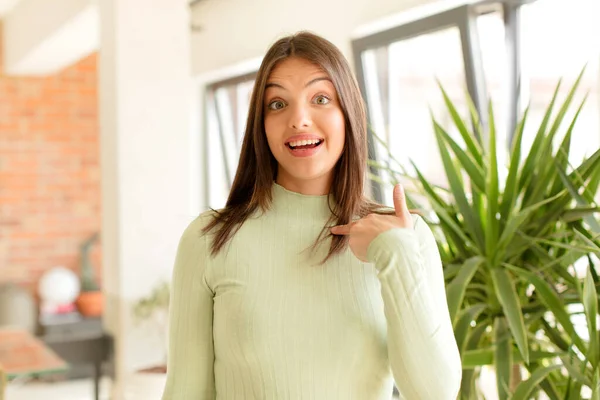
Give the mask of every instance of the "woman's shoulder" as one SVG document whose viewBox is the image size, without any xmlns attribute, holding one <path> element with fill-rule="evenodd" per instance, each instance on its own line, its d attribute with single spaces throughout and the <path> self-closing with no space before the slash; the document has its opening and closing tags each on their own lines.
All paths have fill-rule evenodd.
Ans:
<svg viewBox="0 0 600 400">
<path fill-rule="evenodd" d="M 219 210 L 212 210 L 212 209 L 203 212 L 197 216 L 192 219 L 188 224 L 183 233 L 183 236 L 188 238 L 195 237 L 199 238 L 206 235 L 205 229 L 214 219 L 218 214 Z"/>
</svg>

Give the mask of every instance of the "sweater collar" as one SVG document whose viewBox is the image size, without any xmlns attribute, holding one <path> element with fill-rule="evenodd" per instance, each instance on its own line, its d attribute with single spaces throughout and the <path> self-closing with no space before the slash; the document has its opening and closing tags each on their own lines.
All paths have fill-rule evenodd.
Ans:
<svg viewBox="0 0 600 400">
<path fill-rule="evenodd" d="M 289 215 L 297 214 L 300 218 L 311 219 L 317 218 L 326 220 L 332 216 L 331 209 L 334 205 L 333 197 L 329 195 L 307 195 L 291 191 L 273 181 L 272 193 L 273 197 L 273 210 L 279 212 L 283 212 Z"/>
</svg>

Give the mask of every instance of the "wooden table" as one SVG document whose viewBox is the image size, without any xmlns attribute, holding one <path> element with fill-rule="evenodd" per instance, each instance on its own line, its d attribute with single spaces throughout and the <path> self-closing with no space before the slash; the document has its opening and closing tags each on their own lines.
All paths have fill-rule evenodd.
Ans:
<svg viewBox="0 0 600 400">
<path fill-rule="evenodd" d="M 5 388 L 7 381 L 16 378 L 41 376 L 54 373 L 62 373 L 68 370 L 69 365 L 44 343 L 27 331 L 20 328 L 2 327 L 0 331 L 0 400 L 4 399 Z"/>
</svg>

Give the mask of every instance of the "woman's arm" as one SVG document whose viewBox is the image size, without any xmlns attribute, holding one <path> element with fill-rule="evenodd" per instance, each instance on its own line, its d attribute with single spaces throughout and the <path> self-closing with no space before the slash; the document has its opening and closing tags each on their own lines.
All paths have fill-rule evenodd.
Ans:
<svg viewBox="0 0 600 400">
<path fill-rule="evenodd" d="M 178 247 L 173 273 L 170 303 L 169 338 L 169 351 L 167 369 L 167 380 L 162 400 L 205 399 L 215 399 L 213 332 L 213 293 L 206 281 L 206 271 L 209 253 L 206 236 L 201 234 L 203 217 L 199 217 L 189 225 L 183 234 Z"/>
<path fill-rule="evenodd" d="M 441 260 L 435 239 L 429 227 L 421 217 L 417 217 L 413 228 L 395 228 L 379 234 L 368 247 L 367 259 L 375 264 L 380 281 L 388 330 L 388 353 L 393 374 L 402 399 L 411 400 L 455 400 L 460 387 L 462 372 L 461 360 L 454 335 L 447 304 Z"/>
</svg>

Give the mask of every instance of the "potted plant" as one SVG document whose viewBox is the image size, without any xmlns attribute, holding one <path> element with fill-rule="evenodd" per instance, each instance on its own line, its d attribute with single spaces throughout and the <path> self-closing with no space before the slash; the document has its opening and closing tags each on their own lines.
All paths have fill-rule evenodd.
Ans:
<svg viewBox="0 0 600 400">
<path fill-rule="evenodd" d="M 87 317 L 98 317 L 102 315 L 104 303 L 103 295 L 96 280 L 93 265 L 90 258 L 90 248 L 98 239 L 98 233 L 95 233 L 83 243 L 80 248 L 81 260 L 81 292 L 76 301 L 77 308 L 81 314 Z"/>
<path fill-rule="evenodd" d="M 163 345 L 163 361 L 161 364 L 147 368 L 138 372 L 162 373 L 166 373 L 166 369 L 168 349 L 168 337 L 167 333 L 168 327 L 168 317 L 170 293 L 170 286 L 168 282 L 162 281 L 153 289 L 149 295 L 137 301 L 134 305 L 133 312 L 135 320 L 138 324 L 148 323 L 159 337 L 160 341 Z"/>
<path fill-rule="evenodd" d="M 554 115 L 560 82 L 548 107 L 529 152 L 522 157 L 521 143 L 529 111 L 524 112 L 517 126 L 508 160 L 498 160 L 493 107 L 489 106 L 489 126 L 484 132 L 471 102 L 469 123 L 463 119 L 442 88 L 442 93 L 454 127 L 458 130 L 461 140 L 454 140 L 433 116 L 433 126 L 449 187 L 437 186 L 429 182 L 413 162 L 414 173 L 410 175 L 388 150 L 385 162 L 370 161 L 370 165 L 386 170 L 392 177 L 392 184 L 400 180 L 409 181 L 415 190 L 407 193 L 408 201 L 423 211 L 437 238 L 443 261 L 448 303 L 463 364 L 461 399 L 479 399 L 477 379 L 483 366 L 492 366 L 496 376 L 496 391 L 499 399 L 529 399 L 543 391 L 549 399 L 600 399 L 599 338 L 596 324 L 600 286 L 592 254 L 600 254 L 598 237 L 600 226 L 594 216 L 600 209 L 594 202 L 600 180 L 600 149 L 576 166 L 570 165 L 568 159 L 572 131 L 584 103 L 580 104 L 565 130 L 561 126 L 580 80 L 581 74 Z M 583 329 L 575 329 L 574 319 L 581 319 Z M 506 168 L 506 180 L 500 179 L 499 168 Z"/>
</svg>

